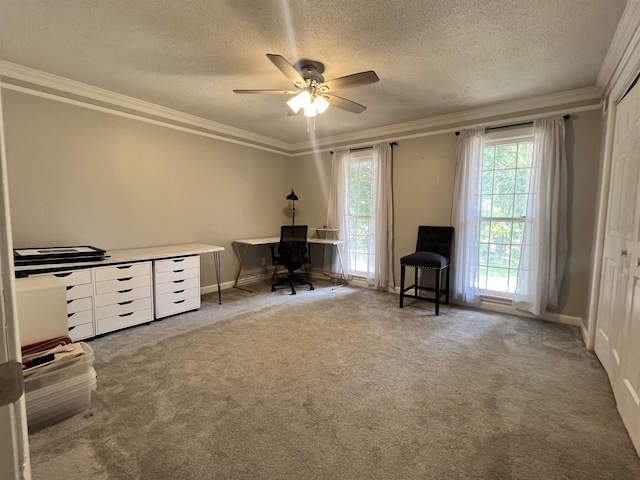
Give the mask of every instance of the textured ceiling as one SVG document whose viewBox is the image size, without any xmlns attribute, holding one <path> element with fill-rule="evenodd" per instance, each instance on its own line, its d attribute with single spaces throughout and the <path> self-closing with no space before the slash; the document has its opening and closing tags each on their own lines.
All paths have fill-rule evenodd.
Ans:
<svg viewBox="0 0 640 480">
<path fill-rule="evenodd" d="M 381 79 L 379 83 L 343 91 L 338 94 L 369 107 L 363 114 L 353 114 L 333 107 L 317 118 L 315 136 L 326 137 L 390 125 L 593 85 L 627 1 L 623 0 L 353 0 L 346 1 L 268 0 L 147 0 L 0 0 L 0 59 L 47 72 L 289 143 L 309 141 L 305 117 L 287 117 L 286 97 L 273 95 L 237 95 L 232 89 L 290 88 L 292 84 L 266 57 L 266 53 L 280 54 L 293 63 L 305 57 L 325 63 L 325 79 L 373 69 Z"/>
</svg>

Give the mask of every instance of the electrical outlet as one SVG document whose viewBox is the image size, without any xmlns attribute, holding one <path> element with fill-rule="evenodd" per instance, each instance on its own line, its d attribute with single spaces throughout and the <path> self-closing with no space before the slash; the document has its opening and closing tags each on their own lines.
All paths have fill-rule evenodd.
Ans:
<svg viewBox="0 0 640 480">
<path fill-rule="evenodd" d="M 266 266 L 266 259 L 264 256 L 262 259 L 262 266 Z"/>
</svg>

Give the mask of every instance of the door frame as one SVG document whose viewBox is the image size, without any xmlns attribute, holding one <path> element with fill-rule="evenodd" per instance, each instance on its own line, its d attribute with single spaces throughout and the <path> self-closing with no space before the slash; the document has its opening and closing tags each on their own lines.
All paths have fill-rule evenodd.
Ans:
<svg viewBox="0 0 640 480">
<path fill-rule="evenodd" d="M 0 364 L 11 361 L 21 362 L 21 356 L 16 303 L 15 290 L 15 275 L 13 259 L 13 249 L 8 186 L 6 154 L 4 128 L 4 116 L 2 106 L 2 90 L 0 87 L 0 263 L 1 267 L 0 284 L 2 290 L 0 301 Z M 0 464 L 4 478 L 19 480 L 31 480 L 31 475 L 25 398 L 24 393 L 16 402 L 0 407 L 0 436 L 3 440 L 0 444 Z"/>
<path fill-rule="evenodd" d="M 595 235 L 595 245 L 592 261 L 589 304 L 587 314 L 587 329 L 584 338 L 587 349 L 593 352 L 598 325 L 598 310 L 601 285 L 602 266 L 609 199 L 610 181 L 613 158 L 613 144 L 617 107 L 640 73 L 640 2 L 627 5 L 598 78 L 598 85 L 603 89 L 602 104 L 603 118 L 605 118 L 605 126 L 602 136 L 604 143 L 601 153 L 603 158 L 601 162 L 602 168 L 599 189 L 598 211 Z M 607 71 L 606 66 L 615 65 Z M 601 78 L 608 74 L 608 78 Z"/>
</svg>

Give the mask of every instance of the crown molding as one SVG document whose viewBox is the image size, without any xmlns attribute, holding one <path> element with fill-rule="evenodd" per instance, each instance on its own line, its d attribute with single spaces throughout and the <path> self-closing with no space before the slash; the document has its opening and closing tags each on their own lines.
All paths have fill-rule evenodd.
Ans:
<svg viewBox="0 0 640 480">
<path fill-rule="evenodd" d="M 360 142 L 367 139 L 390 138 L 405 136 L 410 133 L 416 135 L 449 126 L 455 130 L 493 117 L 518 114 L 525 112 L 551 108 L 565 105 L 591 101 L 595 104 L 599 104 L 602 92 L 597 86 L 591 86 L 578 89 L 510 102 L 503 103 L 455 113 L 442 115 L 419 120 L 329 137 L 302 142 L 291 145 L 296 156 L 302 151 L 316 150 Z"/>
<path fill-rule="evenodd" d="M 596 84 L 603 92 L 608 93 L 621 75 L 622 71 L 629 62 L 631 54 L 638 42 L 638 32 L 640 24 L 640 0 L 628 0 L 627 4 L 618 25 L 598 75 Z"/>
<path fill-rule="evenodd" d="M 2 60 L 0 60 L 0 75 L 6 77 L 77 96 L 117 107 L 133 110 L 138 112 L 206 130 L 213 133 L 221 135 L 220 139 L 224 140 L 224 136 L 232 137 L 237 144 L 239 139 L 248 146 L 268 146 L 279 150 L 283 153 L 290 151 L 291 147 L 289 143 L 226 125 L 138 99 L 41 71 Z"/>
<path fill-rule="evenodd" d="M 0 76 L 28 83 L 35 87 L 22 87 L 5 81 L 0 83 L 3 87 L 103 111 L 138 119 L 250 147 L 294 157 L 314 151 L 320 151 L 345 145 L 350 145 L 384 139 L 411 138 L 428 134 L 435 131 L 454 130 L 467 127 L 495 117 L 505 117 L 572 104 L 583 102 L 599 102 L 603 91 L 595 85 L 578 89 L 510 102 L 408 122 L 302 142 L 293 144 L 232 127 L 199 117 L 72 80 L 5 61 L 0 60 Z M 141 113 L 138 117 L 119 108 Z M 52 89 L 54 93 L 36 89 Z M 70 98 L 61 94 L 73 95 L 78 98 Z M 143 115 L 154 117 L 150 119 Z M 103 105 L 91 103 L 98 102 Z"/>
</svg>

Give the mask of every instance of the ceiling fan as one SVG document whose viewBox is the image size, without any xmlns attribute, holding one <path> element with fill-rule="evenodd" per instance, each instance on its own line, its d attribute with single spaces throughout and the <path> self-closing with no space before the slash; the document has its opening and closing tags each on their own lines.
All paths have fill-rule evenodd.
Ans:
<svg viewBox="0 0 640 480">
<path fill-rule="evenodd" d="M 325 81 L 323 76 L 324 66 L 321 62 L 303 59 L 293 65 L 286 60 L 283 56 L 275 54 L 266 54 L 270 61 L 290 80 L 294 83 L 295 89 L 285 90 L 280 89 L 242 90 L 232 90 L 236 93 L 243 94 L 276 94 L 294 96 L 287 103 L 290 108 L 289 115 L 296 115 L 303 111 L 305 116 L 310 118 L 324 112 L 330 105 L 354 113 L 362 113 L 367 107 L 334 94 L 333 92 L 349 88 L 367 85 L 380 80 L 374 71 L 361 72 Z"/>
</svg>

